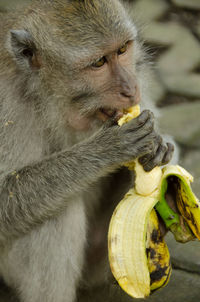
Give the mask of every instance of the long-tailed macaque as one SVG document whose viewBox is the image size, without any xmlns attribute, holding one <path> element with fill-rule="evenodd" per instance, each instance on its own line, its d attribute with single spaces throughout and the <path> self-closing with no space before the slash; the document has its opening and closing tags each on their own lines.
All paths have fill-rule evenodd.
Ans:
<svg viewBox="0 0 200 302">
<path fill-rule="evenodd" d="M 144 61 L 138 40 L 136 28 L 129 18 L 121 3 L 117 0 L 36 0 L 24 11 L 1 15 L 0 52 L 0 275 L 8 285 L 14 288 L 22 302 L 75 302 L 77 288 L 82 278 L 82 270 L 88 256 L 93 254 L 95 244 L 90 243 L 92 236 L 97 240 L 102 236 L 92 235 L 91 221 L 99 221 L 104 223 L 104 213 L 110 208 L 113 201 L 118 202 L 127 189 L 131 181 L 128 170 L 120 168 L 126 162 L 138 157 L 145 170 L 149 171 L 156 165 L 163 165 L 169 161 L 173 152 L 173 147 L 170 143 L 165 144 L 154 128 L 154 117 L 150 111 L 144 110 L 139 117 L 121 127 L 117 126 L 117 121 L 122 115 L 124 110 L 139 102 L 149 104 L 145 92 L 146 82 Z M 105 221 L 104 228 L 106 239 L 107 225 Z M 97 217 L 98 209 L 102 209 L 101 215 Z M 99 252 L 97 248 L 95 253 L 97 258 Z"/>
</svg>

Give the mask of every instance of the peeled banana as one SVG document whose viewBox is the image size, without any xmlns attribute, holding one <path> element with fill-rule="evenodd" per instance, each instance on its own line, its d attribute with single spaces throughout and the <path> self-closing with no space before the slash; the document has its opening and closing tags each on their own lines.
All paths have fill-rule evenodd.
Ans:
<svg viewBox="0 0 200 302">
<path fill-rule="evenodd" d="M 109 258 L 111 270 L 114 276 L 123 290 L 133 297 L 138 298 L 143 298 L 148 296 L 151 291 L 168 281 L 171 269 L 168 249 L 160 234 L 158 220 L 157 216 L 153 208 L 157 201 L 156 196 L 149 196 L 148 198 L 137 194 L 132 188 L 118 205 L 113 214 L 110 224 L 108 236 L 108 240 Z"/>
<path fill-rule="evenodd" d="M 121 287 L 131 296 L 135 298 L 142 298 L 146 297 L 153 291 L 164 286 L 168 283 L 171 272 L 170 255 L 166 244 L 161 234 L 157 211 L 168 229 L 172 231 L 177 241 L 184 242 L 194 239 L 196 237 L 200 240 L 200 203 L 192 191 L 190 185 L 193 177 L 185 170 L 179 166 L 168 166 L 162 169 L 158 167 L 149 172 L 145 172 L 137 160 L 130 163 L 126 164 L 130 170 L 135 170 L 136 176 L 134 188 L 130 190 L 116 208 L 111 218 L 108 235 L 108 252 L 111 271 Z M 135 106 L 127 111 L 123 117 L 117 122 L 120 126 L 140 114 L 140 106 Z M 174 210 L 167 204 L 167 195 L 171 194 L 175 208 Z"/>
</svg>

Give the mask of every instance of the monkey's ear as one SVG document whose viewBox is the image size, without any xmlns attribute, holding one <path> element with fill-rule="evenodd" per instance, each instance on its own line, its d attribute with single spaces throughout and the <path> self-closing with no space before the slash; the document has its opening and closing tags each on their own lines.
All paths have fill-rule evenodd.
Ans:
<svg viewBox="0 0 200 302">
<path fill-rule="evenodd" d="M 10 42 L 11 50 L 14 55 L 17 62 L 20 66 L 32 68 L 37 69 L 41 66 L 37 57 L 37 51 L 32 37 L 29 32 L 23 29 L 20 30 L 10 30 Z"/>
</svg>

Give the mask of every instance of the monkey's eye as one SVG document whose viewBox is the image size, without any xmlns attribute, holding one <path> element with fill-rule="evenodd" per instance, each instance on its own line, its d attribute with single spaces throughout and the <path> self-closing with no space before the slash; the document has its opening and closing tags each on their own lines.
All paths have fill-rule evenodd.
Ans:
<svg viewBox="0 0 200 302">
<path fill-rule="evenodd" d="M 106 60 L 106 59 L 107 58 L 103 57 L 96 62 L 92 64 L 92 66 L 97 68 L 101 67 L 105 64 Z"/>
<path fill-rule="evenodd" d="M 33 56 L 33 51 L 31 49 L 27 48 L 28 49 L 24 49 L 22 52 L 23 56 L 27 57 L 28 58 L 32 58 Z"/>
<path fill-rule="evenodd" d="M 126 52 L 128 47 L 128 43 L 129 42 L 125 43 L 122 47 L 118 49 L 118 55 L 120 55 Z"/>
</svg>

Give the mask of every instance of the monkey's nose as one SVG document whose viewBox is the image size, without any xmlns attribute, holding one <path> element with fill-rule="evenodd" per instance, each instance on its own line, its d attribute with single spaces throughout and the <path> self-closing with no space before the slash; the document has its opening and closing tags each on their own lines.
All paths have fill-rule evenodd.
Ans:
<svg viewBox="0 0 200 302">
<path fill-rule="evenodd" d="M 132 85 L 128 85 L 127 83 L 123 83 L 122 87 L 121 85 L 121 89 L 120 93 L 123 97 L 130 98 L 135 96 L 137 88 L 137 84 L 136 86 L 135 83 Z"/>
<path fill-rule="evenodd" d="M 122 97 L 129 98 L 133 97 L 135 95 L 133 95 L 129 92 L 120 92 L 120 94 Z"/>
<path fill-rule="evenodd" d="M 130 90 L 128 90 L 120 92 L 120 96 L 125 100 L 123 101 L 129 101 L 131 104 L 132 105 L 138 104 L 140 101 L 140 95 L 138 87 L 136 85 L 136 87 Z"/>
</svg>

